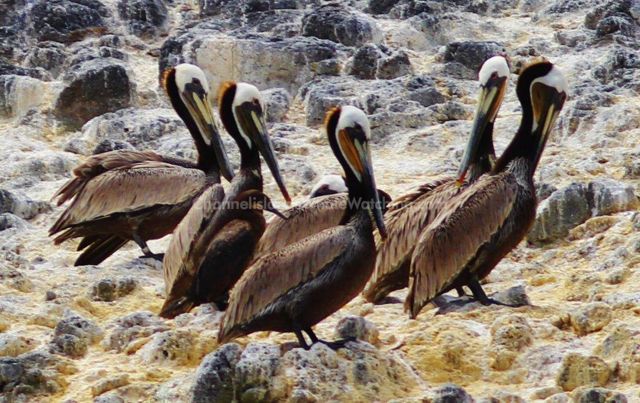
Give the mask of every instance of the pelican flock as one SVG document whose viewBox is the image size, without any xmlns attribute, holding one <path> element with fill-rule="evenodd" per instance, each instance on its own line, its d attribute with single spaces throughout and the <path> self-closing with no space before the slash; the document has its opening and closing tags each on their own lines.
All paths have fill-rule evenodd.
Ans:
<svg viewBox="0 0 640 403">
<path fill-rule="evenodd" d="M 356 106 L 340 105 L 327 111 L 323 127 L 332 153 L 344 175 L 328 175 L 312 188 L 308 199 L 286 210 L 278 210 L 263 187 L 262 160 L 267 166 L 288 206 L 291 201 L 269 135 L 262 95 L 254 85 L 241 82 L 223 82 L 218 94 L 218 118 L 239 149 L 240 166 L 234 175 L 216 125 L 206 73 L 193 64 L 180 64 L 165 71 L 163 83 L 170 102 L 192 135 L 198 155 L 196 162 L 160 155 L 152 151 L 113 151 L 93 156 L 73 170 L 73 177 L 54 194 L 59 205 L 71 201 L 50 230 L 56 244 L 79 237 L 77 265 L 99 264 L 131 240 L 138 244 L 146 257 L 155 257 L 145 242 L 173 233 L 163 261 L 165 301 L 158 315 L 171 319 L 209 302 L 222 312 L 217 339 L 221 344 L 260 331 L 294 333 L 303 349 L 319 342 L 341 349 L 349 340 L 325 341 L 318 338 L 312 328 L 359 295 L 374 303 L 383 302 L 390 292 L 408 287 L 404 307 L 410 318 L 415 318 L 428 303 L 453 290 L 483 304 L 503 304 L 487 295 L 480 283 L 525 236 L 533 223 L 537 205 L 534 176 L 546 144 L 570 90 L 560 69 L 547 61 L 531 63 L 519 72 L 515 91 L 522 108 L 521 122 L 507 148 L 496 158 L 493 141 L 494 127 L 512 75 L 506 58 L 498 55 L 487 60 L 479 70 L 479 92 L 475 115 L 457 175 L 427 181 L 393 198 L 376 186 L 371 147 L 371 129 L 367 115 Z M 266 222 L 264 210 L 274 215 Z M 453 302 L 463 304 L 470 299 L 459 299 Z"/>
</svg>

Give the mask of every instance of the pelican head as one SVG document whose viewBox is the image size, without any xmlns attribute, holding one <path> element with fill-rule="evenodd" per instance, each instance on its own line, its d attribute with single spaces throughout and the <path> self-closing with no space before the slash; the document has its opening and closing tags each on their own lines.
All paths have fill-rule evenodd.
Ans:
<svg viewBox="0 0 640 403">
<path fill-rule="evenodd" d="M 382 238 L 386 238 L 386 231 L 383 219 L 382 206 L 380 202 L 373 171 L 369 143 L 371 136 L 369 120 L 362 110 L 352 106 L 342 106 L 329 111 L 325 120 L 325 125 L 330 144 L 334 153 L 345 171 L 346 182 L 350 195 L 360 196 L 362 202 L 366 202 L 366 206 L 370 208 Z"/>
<path fill-rule="evenodd" d="M 339 175 L 325 175 L 314 185 L 308 197 L 311 198 L 339 193 L 346 193 L 348 190 L 345 183 L 343 178 Z"/>
<path fill-rule="evenodd" d="M 267 129 L 264 113 L 265 109 L 262 97 L 258 89 L 249 83 L 224 82 L 221 87 L 219 97 L 221 118 L 228 132 L 237 142 L 243 156 L 258 152 L 262 155 L 276 182 L 286 202 L 290 204 L 291 200 L 281 175 L 270 138 Z"/>
<path fill-rule="evenodd" d="M 214 153 L 220 173 L 228 180 L 233 179 L 233 171 L 230 164 L 223 144 L 216 128 L 209 100 L 209 84 L 203 71 L 195 65 L 183 63 L 165 71 L 163 83 L 166 91 L 174 108 L 189 128 L 196 143 L 202 142 L 206 148 L 210 148 Z"/>
<path fill-rule="evenodd" d="M 507 89 L 510 72 L 507 60 L 501 56 L 494 56 L 486 61 L 482 66 L 479 73 L 479 79 L 480 89 L 478 101 L 470 137 L 463 158 L 458 174 L 458 184 L 462 183 L 470 166 L 476 163 L 488 153 L 493 154 L 493 124 L 497 115 L 505 95 Z"/>
</svg>

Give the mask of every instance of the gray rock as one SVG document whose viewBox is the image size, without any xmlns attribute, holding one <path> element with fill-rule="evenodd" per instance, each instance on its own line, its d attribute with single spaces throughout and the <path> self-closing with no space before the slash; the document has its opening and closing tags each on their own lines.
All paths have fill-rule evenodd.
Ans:
<svg viewBox="0 0 640 403">
<path fill-rule="evenodd" d="M 26 58 L 25 62 L 27 66 L 43 68 L 48 71 L 53 77 L 57 77 L 62 71 L 67 57 L 65 45 L 57 42 L 42 42 L 31 48 Z"/>
<path fill-rule="evenodd" d="M 348 316 L 341 319 L 336 326 L 335 333 L 337 339 L 342 339 L 353 338 L 364 341 L 374 345 L 379 344 L 379 332 L 375 324 L 359 316 Z"/>
<path fill-rule="evenodd" d="M 33 108 L 38 107 L 43 103 L 42 94 L 46 92 L 44 81 L 25 75 L 6 74 L 8 75 L 0 75 L 0 117 L 20 117 L 29 112 Z"/>
<path fill-rule="evenodd" d="M 22 230 L 28 228 L 29 226 L 28 222 L 18 216 L 11 213 L 0 213 L 0 232 L 12 228 L 14 228 L 18 230 Z M 0 199 L 2 194 L 0 190 Z"/>
<path fill-rule="evenodd" d="M 264 343 L 251 343 L 245 348 L 235 366 L 235 379 L 236 393 L 240 401 L 250 401 L 261 400 L 267 398 L 272 379 L 274 376 L 280 360 L 280 348 L 276 345 Z"/>
<path fill-rule="evenodd" d="M 454 384 L 445 384 L 434 391 L 433 403 L 473 403 L 474 399 L 462 388 Z"/>
<path fill-rule="evenodd" d="M 93 152 L 114 149 L 126 149 L 132 147 L 142 150 L 147 149 L 158 149 L 163 143 L 162 138 L 166 136 L 177 137 L 180 130 L 185 138 L 190 138 L 183 122 L 172 109 L 148 109 L 128 108 L 99 116 L 89 121 L 83 126 L 80 138 L 90 144 L 97 144 Z"/>
<path fill-rule="evenodd" d="M 49 79 L 47 72 L 40 68 L 35 68 L 23 67 L 7 63 L 1 60 L 0 61 L 0 76 L 5 75 L 9 75 L 24 76 L 45 80 Z"/>
<path fill-rule="evenodd" d="M 537 243 L 553 241 L 564 237 L 568 234 L 569 230 L 581 224 L 591 217 L 591 211 L 588 200 L 587 187 L 582 184 L 574 183 L 566 187 L 556 191 L 547 199 L 542 202 L 538 207 L 538 212 L 535 223 L 527 236 L 529 242 Z"/>
<path fill-rule="evenodd" d="M 134 83 L 130 82 L 129 74 L 123 65 L 115 59 L 94 59 L 81 64 L 65 75 L 66 85 L 56 102 L 55 115 L 71 128 L 79 128 L 91 118 L 129 106 L 132 101 Z"/>
<path fill-rule="evenodd" d="M 114 350 L 118 352 L 126 351 L 129 345 L 139 339 L 148 337 L 154 334 L 168 330 L 168 328 L 164 321 L 150 312 L 141 311 L 143 312 L 136 312 L 120 318 L 111 323 L 107 328 L 107 335 L 102 343 L 105 348 L 110 350 Z"/>
<path fill-rule="evenodd" d="M 634 192 L 633 186 L 625 183 L 609 179 L 600 179 L 589 183 L 588 188 L 588 198 L 592 211 L 593 216 L 609 215 L 615 213 L 633 210 L 637 208 L 638 204 L 638 199 Z"/>
<path fill-rule="evenodd" d="M 400 50 L 400 51 L 395 52 L 388 56 L 380 59 L 377 63 L 377 69 L 376 76 L 380 79 L 391 79 L 411 74 L 413 73 L 412 65 L 406 52 Z"/>
<path fill-rule="evenodd" d="M 630 89 L 636 91 L 640 88 L 639 80 L 640 76 L 640 57 L 637 51 L 619 47 L 609 51 L 604 59 L 603 63 L 592 70 L 593 77 L 603 84 L 615 85 L 616 87 Z"/>
<path fill-rule="evenodd" d="M 75 358 L 83 357 L 86 353 L 89 345 L 98 342 L 103 336 L 103 330 L 93 322 L 82 317 L 72 312 L 68 312 L 65 317 L 57 323 L 54 332 L 54 336 L 50 346 L 51 352 L 60 353 Z"/>
<path fill-rule="evenodd" d="M 285 88 L 275 88 L 267 90 L 261 92 L 266 105 L 266 116 L 267 122 L 279 122 L 283 121 L 288 111 L 291 104 L 291 96 Z"/>
<path fill-rule="evenodd" d="M 110 46 L 84 46 L 75 50 L 71 56 L 69 56 L 67 63 L 72 69 L 76 69 L 84 63 L 90 61 L 90 60 L 112 58 L 122 61 L 128 61 L 128 55 L 122 51 Z"/>
<path fill-rule="evenodd" d="M 477 75 L 483 63 L 491 57 L 501 54 L 506 54 L 506 50 L 502 44 L 496 42 L 486 41 L 466 41 L 464 42 L 454 42 L 447 44 L 444 53 L 444 61 L 448 64 L 444 72 L 450 71 L 453 76 L 460 78 L 473 79 L 477 79 Z M 457 64 L 463 67 L 462 69 L 449 65 L 450 64 Z"/>
<path fill-rule="evenodd" d="M 5 189 L 0 189 L 0 214 L 9 213 L 20 218 L 26 219 L 30 219 L 44 212 L 48 212 L 52 210 L 50 203 L 42 201 L 35 201 L 23 195 L 9 191 Z M 18 223 L 9 216 L 5 216 L 5 221 L 8 226 L 11 222 Z"/>
<path fill-rule="evenodd" d="M 10 402 L 15 401 L 26 401 L 33 400 L 33 396 L 53 395 L 62 391 L 67 384 L 65 377 L 70 363 L 62 357 L 56 356 L 43 351 L 36 351 L 23 354 L 15 358 L 0 358 L 0 389 L 2 396 Z"/>
<path fill-rule="evenodd" d="M 30 13 L 31 27 L 36 38 L 40 41 L 53 41 L 67 43 L 78 41 L 84 38 L 89 33 L 105 30 L 105 18 L 109 16 L 108 8 L 98 0 L 39 0 L 31 9 Z"/>
<path fill-rule="evenodd" d="M 547 183 L 537 183 L 535 184 L 536 188 L 536 195 L 538 202 L 539 203 L 547 198 L 556 191 L 558 190 L 557 187 L 551 184 Z"/>
<path fill-rule="evenodd" d="M 354 54 L 347 73 L 361 79 L 374 79 L 376 76 L 378 61 L 383 55 L 378 46 L 371 44 L 366 44 L 358 49 Z"/>
<path fill-rule="evenodd" d="M 125 141 L 106 139 L 99 142 L 93 150 L 91 154 L 100 154 L 106 152 L 117 150 L 134 150 L 135 148 L 129 143 Z"/>
<path fill-rule="evenodd" d="M 230 17 L 275 10 L 294 9 L 303 9 L 306 5 L 316 3 L 312 0 L 198 0 L 200 8 L 200 14 L 204 16 L 215 16 Z"/>
<path fill-rule="evenodd" d="M 368 0 L 368 10 L 373 14 L 386 14 L 401 0 Z"/>
<path fill-rule="evenodd" d="M 588 389 L 583 389 L 576 392 L 574 398 L 574 402 L 579 403 L 626 403 L 628 402 L 627 398 L 624 394 L 606 389 L 602 388 L 586 388 Z"/>
<path fill-rule="evenodd" d="M 222 403 L 234 400 L 234 383 L 233 379 L 237 362 L 240 360 L 242 349 L 237 343 L 228 343 L 206 356 L 196 371 L 196 378 L 193 386 L 191 403 L 212 403 L 217 402 Z"/>
<path fill-rule="evenodd" d="M 118 4 L 118 11 L 121 18 L 127 21 L 128 30 L 133 34 L 143 38 L 152 37 L 167 32 L 167 23 L 168 11 L 164 0 L 120 0 Z"/>
<path fill-rule="evenodd" d="M 367 43 L 380 43 L 382 40 L 382 33 L 376 22 L 369 17 L 347 7 L 335 3 L 321 6 L 312 10 L 303 17 L 301 34 L 304 36 L 311 36 L 336 42 L 348 46 L 361 46 Z"/>
<path fill-rule="evenodd" d="M 115 280 L 110 278 L 103 279 L 93 284 L 90 293 L 91 298 L 95 301 L 103 301 L 110 302 L 127 295 L 134 291 L 137 286 L 137 281 L 132 278 L 123 278 Z"/>
<path fill-rule="evenodd" d="M 618 34 L 627 37 L 635 37 L 638 31 L 638 23 L 634 18 L 631 11 L 633 0 L 611 0 L 590 10 L 585 17 L 585 27 L 595 30 L 596 37 L 603 37 L 610 34 Z"/>
</svg>

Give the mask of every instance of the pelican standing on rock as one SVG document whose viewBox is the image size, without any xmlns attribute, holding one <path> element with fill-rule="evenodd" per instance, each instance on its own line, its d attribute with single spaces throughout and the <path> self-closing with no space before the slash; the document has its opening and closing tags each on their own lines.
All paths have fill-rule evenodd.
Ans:
<svg viewBox="0 0 640 403">
<path fill-rule="evenodd" d="M 373 236 L 374 220 L 382 236 L 386 235 L 381 207 L 373 173 L 369 146 L 370 132 L 368 119 L 362 111 L 354 107 L 344 106 L 330 111 L 324 121 L 331 148 L 344 170 L 349 194 L 348 212 L 340 225 L 325 230 L 258 259 L 245 273 L 231 293 L 228 308 L 221 323 L 218 339 L 220 343 L 258 331 L 295 332 L 301 347 L 309 348 L 302 331 L 308 335 L 312 343 L 319 342 L 311 327 L 339 309 L 360 293 L 372 272 L 375 260 L 375 245 Z M 322 342 L 334 348 L 342 347 L 344 340 L 333 343 Z"/>
<path fill-rule="evenodd" d="M 390 292 L 407 287 L 409 280 L 409 269 L 411 258 L 416 242 L 424 230 L 448 204 L 452 198 L 464 191 L 470 183 L 475 182 L 483 174 L 490 171 L 495 160 L 495 154 L 493 144 L 493 126 L 508 86 L 509 68 L 506 60 L 499 55 L 486 60 L 479 73 L 480 93 L 470 137 L 463 159 L 462 165 L 468 167 L 470 172 L 468 182 L 464 182 L 464 175 L 458 182 L 452 177 L 429 182 L 391 202 L 384 221 L 390 238 L 384 243 L 378 242 L 376 266 L 372 277 L 365 288 L 363 295 L 369 302 L 380 303 Z"/>
<path fill-rule="evenodd" d="M 410 270 L 409 292 L 405 302 L 405 308 L 412 318 L 416 317 L 423 306 L 440 294 L 465 285 L 472 291 L 474 299 L 485 305 L 501 303 L 487 297 L 479 282 L 491 272 L 498 262 L 522 240 L 534 222 L 537 202 L 533 177 L 550 133 L 567 97 L 568 85 L 561 71 L 548 61 L 529 65 L 521 72 L 516 89 L 522 108 L 522 119 L 516 135 L 490 172 L 472 185 L 446 207 L 422 234 L 413 252 Z M 463 177 L 468 167 L 466 163 L 461 166 L 459 174 Z"/>
<path fill-rule="evenodd" d="M 261 153 L 286 201 L 290 204 L 290 198 L 282 179 L 266 127 L 263 102 L 258 89 L 250 84 L 227 82 L 222 85 L 219 97 L 220 117 L 226 129 L 238 144 L 241 156 L 241 166 L 226 195 L 220 185 L 213 185 L 199 198 L 175 232 L 163 262 L 167 296 L 160 315 L 169 319 L 189 311 L 195 306 L 214 301 L 222 311 L 226 306 L 228 293 L 250 263 L 257 243 L 265 229 L 265 221 L 262 213 L 264 209 L 276 212 L 268 198 L 262 193 L 263 187 L 260 158 Z"/>
<path fill-rule="evenodd" d="M 224 148 L 214 123 L 208 96 L 209 87 L 204 72 L 195 65 L 181 64 L 165 72 L 163 84 L 172 105 L 192 135 L 198 154 L 197 163 L 177 158 L 159 155 L 151 151 L 134 151 L 118 150 L 92 156 L 84 163 L 73 169 L 74 177 L 53 195 L 59 206 L 68 200 L 74 199 L 49 231 L 49 235 L 59 234 L 54 240 L 56 245 L 72 238 L 83 237 L 77 250 L 84 250 L 74 265 L 96 264 L 100 263 L 131 240 L 138 244 L 146 256 L 155 257 L 146 244 L 147 240 L 160 238 L 172 232 L 187 212 L 196 198 L 209 186 L 220 182 L 220 174 L 230 181 L 233 176 Z"/>
</svg>

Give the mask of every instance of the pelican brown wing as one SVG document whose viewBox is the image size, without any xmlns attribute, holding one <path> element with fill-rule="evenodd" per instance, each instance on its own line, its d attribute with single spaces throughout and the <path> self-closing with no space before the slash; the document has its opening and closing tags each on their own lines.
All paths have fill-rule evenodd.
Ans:
<svg viewBox="0 0 640 403">
<path fill-rule="evenodd" d="M 224 191 L 222 185 L 216 184 L 205 191 L 197 200 L 187 214 L 176 228 L 173 233 L 171 241 L 166 251 L 163 261 L 164 276 L 167 296 L 171 293 L 172 288 L 177 278 L 181 278 L 185 276 L 195 276 L 195 273 L 186 273 L 186 270 L 193 270 L 194 267 L 185 265 L 192 252 L 198 236 L 210 222 L 215 213 L 219 207 L 224 197 Z"/>
<path fill-rule="evenodd" d="M 265 311 L 281 297 L 293 289 L 306 283 L 320 275 L 327 266 L 346 251 L 354 236 L 354 230 L 347 226 L 339 226 L 325 230 L 258 259 L 243 275 L 231 292 L 228 309 L 221 324 L 218 339 L 220 344 L 232 338 L 243 335 L 242 327 Z"/>
<path fill-rule="evenodd" d="M 255 252 L 256 257 L 275 251 L 326 229 L 339 225 L 343 218 L 347 208 L 348 196 L 345 192 L 310 199 L 284 212 L 286 219 L 275 216 L 270 220 Z"/>
<path fill-rule="evenodd" d="M 50 235 L 66 228 L 82 223 L 88 222 L 118 213 L 125 213 L 137 211 L 157 205 L 175 205 L 195 197 L 206 186 L 207 180 L 204 172 L 197 169 L 192 169 L 161 162 L 150 161 L 111 170 L 97 176 L 85 184 L 68 207 L 49 231 Z"/>
<path fill-rule="evenodd" d="M 387 210 L 386 214 L 389 214 L 401 209 L 404 207 L 413 203 L 424 195 L 430 193 L 435 189 L 448 182 L 452 181 L 452 177 L 444 177 L 442 178 L 438 178 L 430 182 L 422 184 L 399 197 L 390 202 L 387 206 Z"/>
<path fill-rule="evenodd" d="M 508 216 L 516 200 L 517 184 L 514 176 L 506 173 L 483 177 L 448 204 L 446 210 L 441 212 L 420 237 L 413 252 L 411 263 L 409 281 L 409 291 L 405 303 L 405 308 L 412 318 L 416 317 L 421 308 L 449 286 L 466 266 L 471 261 L 475 258 L 479 249 L 491 240 L 492 236 L 499 230 Z"/>
<path fill-rule="evenodd" d="M 111 170 L 121 168 L 127 168 L 139 163 L 149 161 L 153 161 L 162 162 L 164 157 L 151 151 L 116 150 L 91 156 L 83 163 L 77 166 L 73 171 L 74 177 L 65 183 L 53 196 L 52 200 L 58 198 L 57 205 L 61 205 L 72 198 L 80 192 L 89 181 L 99 175 Z"/>
<path fill-rule="evenodd" d="M 368 301 L 377 302 L 391 291 L 389 287 L 391 282 L 395 284 L 398 270 L 408 263 L 414 248 L 422 232 L 446 206 L 454 196 L 458 195 L 465 187 L 456 186 L 455 180 L 442 180 L 439 186 L 435 187 L 404 207 L 386 215 L 385 222 L 388 236 L 385 242 L 381 242 L 379 236 L 376 231 L 376 246 L 377 254 L 374 272 L 362 293 Z"/>
</svg>

